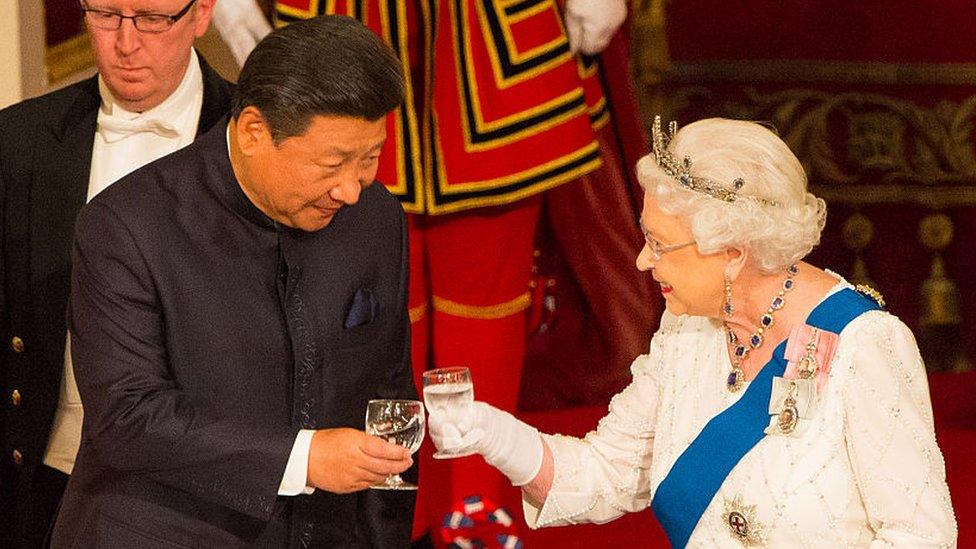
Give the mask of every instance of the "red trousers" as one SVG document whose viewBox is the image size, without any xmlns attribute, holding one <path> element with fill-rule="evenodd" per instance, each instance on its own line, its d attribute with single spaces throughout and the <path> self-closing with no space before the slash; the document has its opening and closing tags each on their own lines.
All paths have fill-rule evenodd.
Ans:
<svg viewBox="0 0 976 549">
<path fill-rule="evenodd" d="M 537 195 L 507 206 L 485 208 L 441 216 L 408 216 L 411 273 L 410 302 L 413 365 L 418 391 L 422 389 L 421 374 L 429 367 L 466 366 L 472 371 L 475 398 L 514 413 L 517 402 L 525 350 L 526 322 L 536 227 L 540 212 L 541 197 Z M 418 453 L 421 468 L 420 485 L 414 529 L 415 534 L 437 527 L 452 505 L 467 495 L 478 494 L 499 502 L 502 489 L 511 484 L 500 473 L 485 464 L 480 456 L 440 460 L 432 459 L 433 446 L 427 441 Z"/>
</svg>

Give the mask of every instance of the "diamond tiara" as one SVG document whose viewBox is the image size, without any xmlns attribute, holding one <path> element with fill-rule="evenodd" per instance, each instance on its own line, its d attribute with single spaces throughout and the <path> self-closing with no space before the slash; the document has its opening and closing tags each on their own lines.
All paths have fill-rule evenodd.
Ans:
<svg viewBox="0 0 976 549">
<path fill-rule="evenodd" d="M 654 119 L 652 130 L 652 139 L 653 151 L 657 164 L 668 175 L 676 179 L 681 186 L 687 189 L 707 195 L 726 202 L 735 202 L 739 197 L 738 192 L 744 186 L 745 182 L 742 178 L 737 178 L 732 181 L 731 188 L 721 185 L 707 178 L 691 175 L 692 160 L 686 156 L 680 161 L 666 148 L 677 132 L 677 125 L 675 121 L 670 122 L 667 134 L 661 128 L 661 118 L 658 114 Z M 779 206 L 778 202 L 755 196 L 743 195 L 742 198 L 749 199 L 765 205 L 774 206 Z"/>
</svg>

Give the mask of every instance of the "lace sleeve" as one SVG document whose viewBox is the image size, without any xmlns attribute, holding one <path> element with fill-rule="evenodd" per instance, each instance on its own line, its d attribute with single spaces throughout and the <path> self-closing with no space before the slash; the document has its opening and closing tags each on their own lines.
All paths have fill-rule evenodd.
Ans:
<svg viewBox="0 0 976 549">
<path fill-rule="evenodd" d="M 844 389 L 845 413 L 845 440 L 858 486 L 875 539 L 871 547 L 955 547 L 956 526 L 945 478 L 944 460 L 935 439 L 930 399 L 925 371 L 914 337 L 908 328 L 896 318 L 886 313 L 867 313 L 858 330 L 852 334 L 853 358 L 850 375 Z"/>
<path fill-rule="evenodd" d="M 639 511 L 647 507 L 650 499 L 650 491 L 648 470 L 651 464 L 654 427 L 661 390 L 659 380 L 662 334 L 675 317 L 665 314 L 662 327 L 652 342 L 649 354 L 637 357 L 631 365 L 632 379 L 630 385 L 611 399 L 608 415 L 601 419 L 596 430 L 589 433 L 582 439 L 557 435 L 543 435 L 552 452 L 554 461 L 554 479 L 545 501 L 539 509 L 524 501 L 523 505 L 527 524 L 533 528 L 590 522 L 597 523 L 607 522 L 628 512 Z"/>
</svg>

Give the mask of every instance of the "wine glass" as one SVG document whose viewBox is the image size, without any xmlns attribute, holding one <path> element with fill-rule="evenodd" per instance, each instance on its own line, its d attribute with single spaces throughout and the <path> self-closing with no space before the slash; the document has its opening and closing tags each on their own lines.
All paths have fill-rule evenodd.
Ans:
<svg viewBox="0 0 976 549">
<path fill-rule="evenodd" d="M 454 413 L 473 403 L 474 399 L 473 384 L 470 372 L 467 367 L 449 367 L 424 371 L 423 376 L 423 396 L 429 410 L 450 417 Z M 468 456 L 474 454 L 472 450 L 460 449 L 450 451 L 438 451 L 433 454 L 434 458 L 445 459 Z"/>
<path fill-rule="evenodd" d="M 365 423 L 367 433 L 407 448 L 413 453 L 419 449 L 425 433 L 425 419 L 423 402 L 415 400 L 377 399 L 368 401 Z M 389 474 L 383 483 L 370 487 L 374 489 L 395 490 L 417 490 L 417 486 L 403 480 L 399 474 Z"/>
</svg>

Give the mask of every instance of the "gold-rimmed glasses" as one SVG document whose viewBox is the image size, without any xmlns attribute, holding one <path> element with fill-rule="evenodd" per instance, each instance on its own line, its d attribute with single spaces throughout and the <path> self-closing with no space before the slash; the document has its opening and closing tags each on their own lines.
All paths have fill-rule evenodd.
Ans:
<svg viewBox="0 0 976 549">
<path fill-rule="evenodd" d="M 677 244 L 665 245 L 656 240 L 650 232 L 644 225 L 642 220 L 639 220 L 639 226 L 644 236 L 652 257 L 656 261 L 660 260 L 664 254 L 674 251 L 696 244 L 695 240 Z"/>
</svg>

